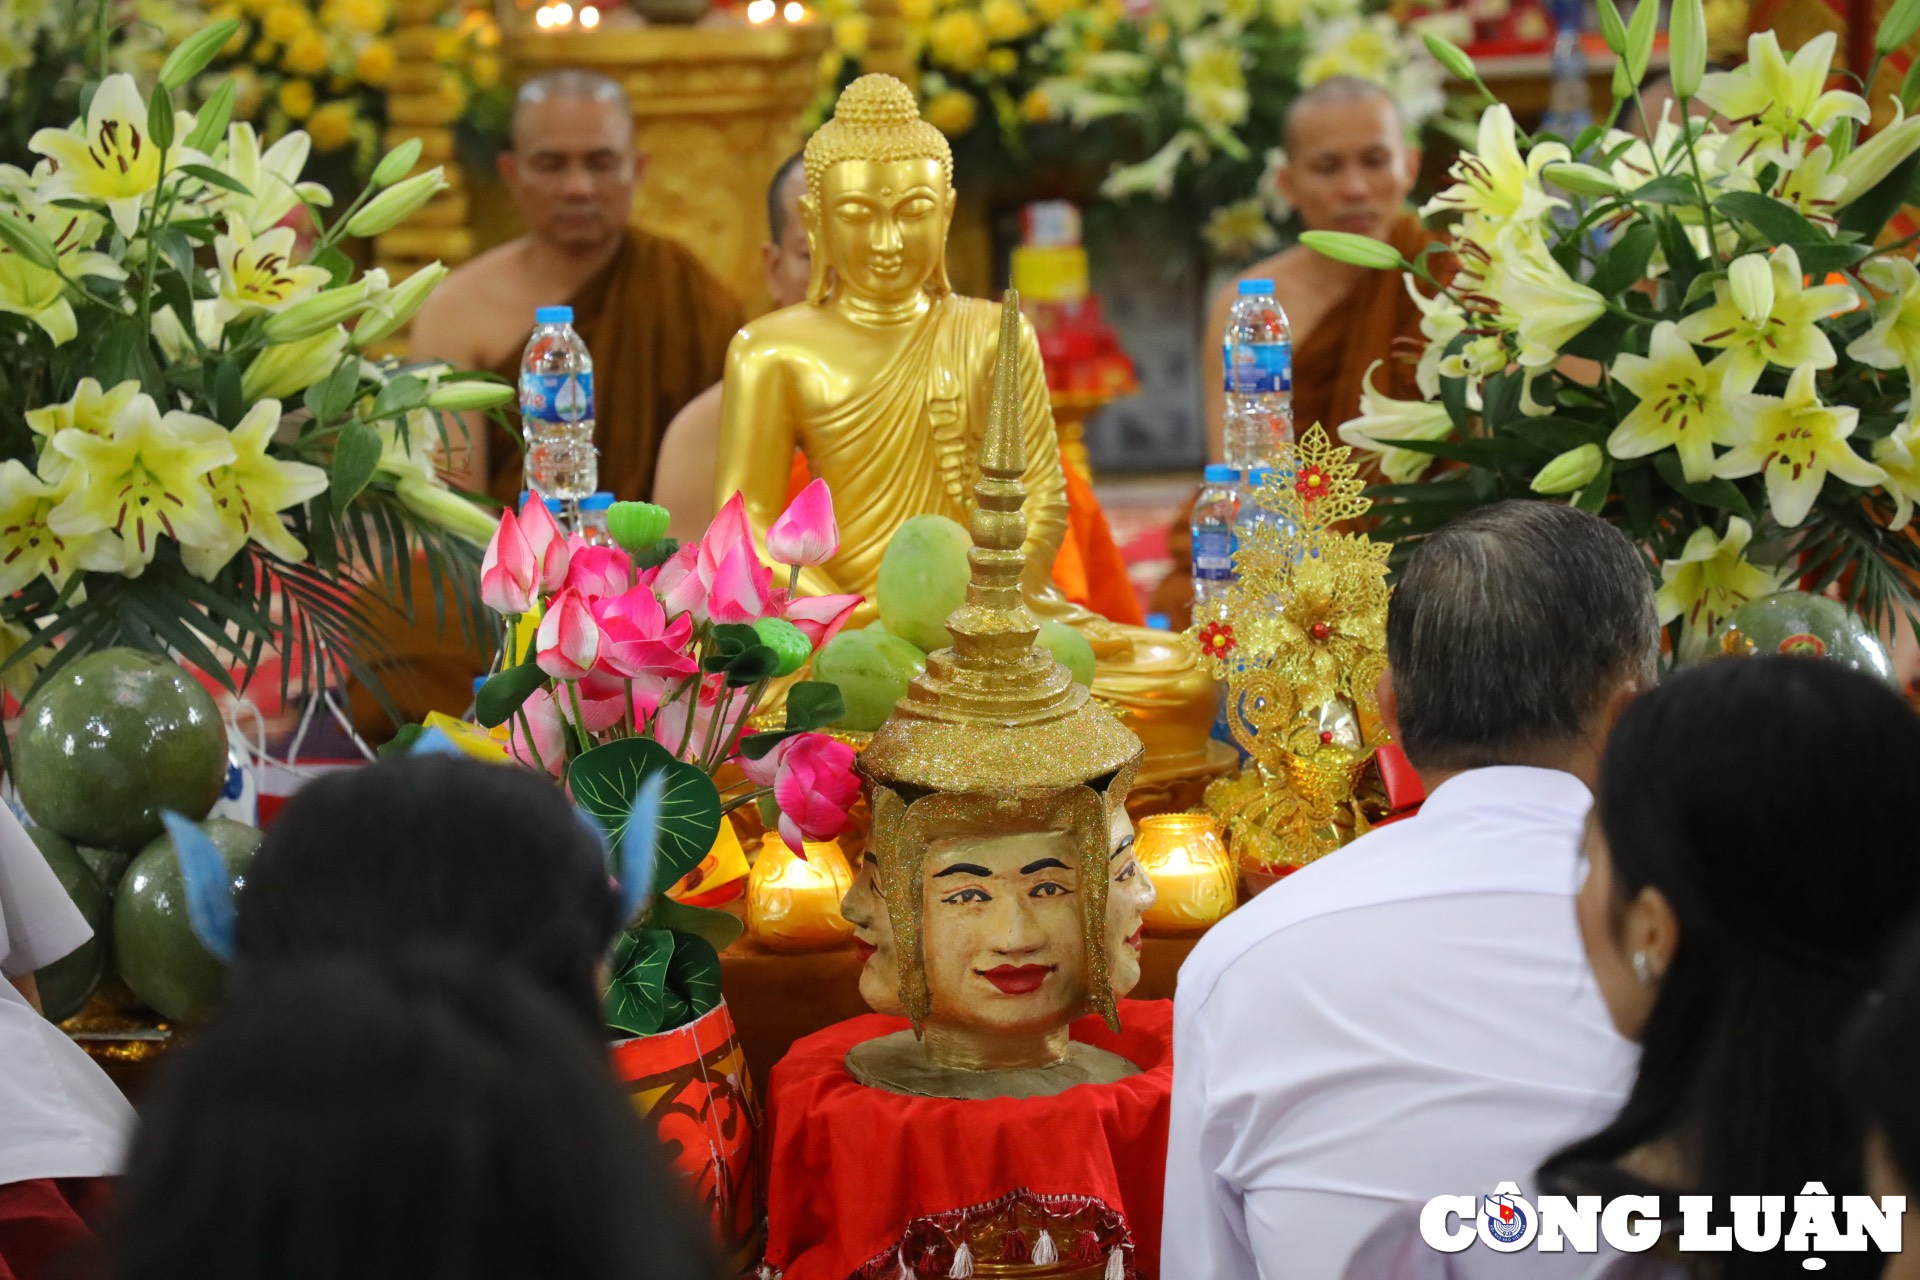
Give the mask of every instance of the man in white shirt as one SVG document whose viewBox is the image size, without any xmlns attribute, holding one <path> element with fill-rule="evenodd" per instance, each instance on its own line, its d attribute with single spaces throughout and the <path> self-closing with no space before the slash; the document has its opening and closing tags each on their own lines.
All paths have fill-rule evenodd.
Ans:
<svg viewBox="0 0 1920 1280">
<path fill-rule="evenodd" d="M 1659 640 L 1651 584 L 1639 555 L 1619 531 L 1569 507 L 1531 500 L 1482 508 L 1419 544 L 1390 604 L 1381 714 L 1429 791 L 1425 807 L 1282 881 L 1209 932 L 1180 971 L 1176 1000 L 1175 1067 L 1162 1256 L 1163 1280 L 1338 1280 L 1352 1251 L 1395 1206 L 1443 1194 L 1476 1195 L 1510 1179 L 1526 1187 L 1544 1157 L 1612 1116 L 1632 1078 L 1632 1048 L 1614 1033 L 1587 968 L 1571 901 L 1582 873 L 1577 851 L 1605 734 L 1620 704 L 1654 679 Z"/>
<path fill-rule="evenodd" d="M 134 1120 L 132 1108 L 98 1066 L 34 1007 L 32 974 L 86 944 L 93 932 L 14 815 L 0 804 L 0 976 L 0 1093 L 0 1275 L 39 1276 L 65 1247 L 84 1243 L 91 1233 L 83 1215 L 104 1201 L 103 1186 L 93 1181 L 117 1173 Z"/>
</svg>

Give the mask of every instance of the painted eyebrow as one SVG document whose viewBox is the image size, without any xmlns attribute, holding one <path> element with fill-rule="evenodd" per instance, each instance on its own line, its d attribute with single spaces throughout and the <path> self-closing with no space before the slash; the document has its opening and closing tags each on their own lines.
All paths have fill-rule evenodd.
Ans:
<svg viewBox="0 0 1920 1280">
<path fill-rule="evenodd" d="M 1043 869 L 1056 868 L 1064 871 L 1069 869 L 1065 863 L 1056 858 L 1049 857 L 1036 861 L 1021 868 L 1021 875 L 1032 874 Z"/>
<path fill-rule="evenodd" d="M 935 878 L 940 878 L 952 875 L 971 875 L 983 878 L 991 878 L 993 874 L 989 868 L 976 864 L 962 862 L 953 864 L 936 874 Z"/>
<path fill-rule="evenodd" d="M 1134 846 L 1136 837 L 1129 835 L 1119 844 L 1110 856 L 1110 860 L 1130 851 Z"/>
</svg>

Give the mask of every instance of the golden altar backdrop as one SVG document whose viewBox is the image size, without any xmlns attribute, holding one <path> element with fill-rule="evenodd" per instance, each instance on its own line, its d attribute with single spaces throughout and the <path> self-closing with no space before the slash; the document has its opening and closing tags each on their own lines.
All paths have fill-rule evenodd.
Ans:
<svg viewBox="0 0 1920 1280">
<path fill-rule="evenodd" d="M 776 169 L 801 144 L 801 117 L 816 91 L 819 59 L 831 40 L 823 23 L 748 25 L 715 22 L 711 25 L 511 34 L 506 45 L 513 76 L 522 81 L 545 70 L 572 67 L 603 73 L 623 85 L 633 106 L 636 149 L 648 162 L 635 196 L 634 222 L 684 244 L 736 294 L 751 315 L 769 306 L 761 278 L 759 251 L 766 238 L 765 189 Z"/>
</svg>

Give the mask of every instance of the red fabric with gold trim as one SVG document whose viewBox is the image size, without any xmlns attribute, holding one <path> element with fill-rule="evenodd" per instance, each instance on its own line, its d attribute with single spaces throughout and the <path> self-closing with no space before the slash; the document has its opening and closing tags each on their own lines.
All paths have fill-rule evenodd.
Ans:
<svg viewBox="0 0 1920 1280">
<path fill-rule="evenodd" d="M 1071 1028 L 1074 1039 L 1120 1054 L 1143 1068 L 1142 1074 L 1111 1084 L 1078 1086 L 1052 1098 L 959 1100 L 896 1095 L 859 1084 L 845 1068 L 845 1055 L 855 1044 L 909 1027 L 905 1019 L 873 1015 L 850 1019 L 796 1042 L 773 1071 L 768 1093 L 769 1172 L 767 1264 L 790 1280 L 845 1280 L 890 1258 L 897 1276 L 899 1249 L 939 1252 L 928 1226 L 953 1225 L 954 1215 L 983 1212 L 1020 1192 L 1077 1224 L 1058 1243 L 1064 1261 L 1074 1248 L 1110 1248 L 1113 1225 L 1127 1233 L 1123 1253 L 1129 1276 L 1157 1277 L 1172 1068 L 1172 1001 L 1121 1001 L 1122 1032 L 1111 1034 L 1097 1017 L 1082 1018 Z M 1083 1222 L 1094 1235 L 1091 1243 L 1079 1239 Z"/>
</svg>

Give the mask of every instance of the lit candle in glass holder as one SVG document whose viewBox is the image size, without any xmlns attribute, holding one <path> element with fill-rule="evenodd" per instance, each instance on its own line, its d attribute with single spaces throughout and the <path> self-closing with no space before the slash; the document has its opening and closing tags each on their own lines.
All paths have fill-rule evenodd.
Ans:
<svg viewBox="0 0 1920 1280">
<path fill-rule="evenodd" d="M 767 832 L 749 878 L 746 919 L 750 937 L 772 950 L 801 951 L 831 948 L 853 937 L 853 926 L 841 915 L 840 902 L 852 885 L 852 871 L 837 842 L 806 842 L 804 861 L 794 853 L 778 833 Z"/>
<path fill-rule="evenodd" d="M 1134 854 L 1158 892 L 1154 905 L 1144 913 L 1145 931 L 1156 936 L 1180 936 L 1201 933 L 1233 909 L 1237 901 L 1238 873 L 1212 818 L 1202 813 L 1147 816 L 1138 825 Z"/>
</svg>

